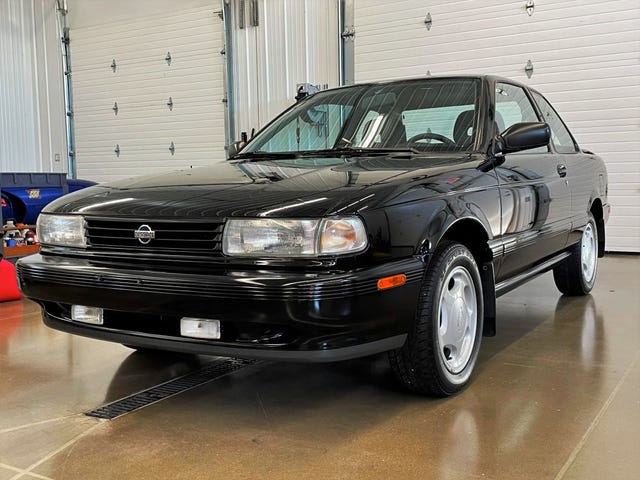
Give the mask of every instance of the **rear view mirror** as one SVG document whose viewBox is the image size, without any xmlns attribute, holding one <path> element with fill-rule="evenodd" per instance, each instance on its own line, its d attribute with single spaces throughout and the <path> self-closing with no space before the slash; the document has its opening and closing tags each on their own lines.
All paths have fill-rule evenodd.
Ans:
<svg viewBox="0 0 640 480">
<path fill-rule="evenodd" d="M 247 143 L 248 142 L 240 140 L 242 141 L 237 141 L 231 144 L 227 147 L 227 154 L 228 158 L 232 158 L 233 157 L 241 151 L 244 147 Z"/>
<path fill-rule="evenodd" d="M 496 155 L 505 154 L 546 146 L 550 140 L 551 134 L 549 126 L 545 123 L 541 122 L 532 122 L 528 123 L 518 123 L 511 126 L 501 133 L 497 138 L 495 153 Z"/>
</svg>

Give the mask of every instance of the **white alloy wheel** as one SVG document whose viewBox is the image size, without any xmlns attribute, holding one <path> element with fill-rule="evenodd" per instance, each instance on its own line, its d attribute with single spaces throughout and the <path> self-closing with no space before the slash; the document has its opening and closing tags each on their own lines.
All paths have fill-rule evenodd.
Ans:
<svg viewBox="0 0 640 480">
<path fill-rule="evenodd" d="M 473 352 L 476 335 L 478 313 L 476 291 L 473 280 L 467 269 L 462 266 L 458 266 L 450 271 L 444 282 L 439 302 L 438 350 L 444 365 L 451 374 L 459 374 L 466 366 Z"/>
<path fill-rule="evenodd" d="M 586 283 L 591 283 L 593 280 L 595 275 L 597 263 L 597 243 L 596 236 L 593 224 L 590 222 L 586 226 L 582 236 L 581 245 L 581 265 L 583 278 Z"/>
<path fill-rule="evenodd" d="M 436 249 L 426 269 L 419 296 L 415 321 L 403 346 L 388 353 L 393 373 L 398 381 L 411 391 L 441 397 L 453 395 L 469 384 L 477 360 L 482 337 L 484 308 L 483 301 L 483 285 L 475 258 L 466 246 L 453 241 L 443 240 Z"/>
<path fill-rule="evenodd" d="M 598 230 L 596 221 L 593 214 L 589 213 L 589 219 L 582 231 L 580 241 L 575 243 L 568 251 L 571 255 L 553 269 L 554 280 L 556 285 L 561 292 L 566 295 L 586 295 L 591 291 L 595 284 L 599 251 L 599 235 L 601 234 Z"/>
</svg>

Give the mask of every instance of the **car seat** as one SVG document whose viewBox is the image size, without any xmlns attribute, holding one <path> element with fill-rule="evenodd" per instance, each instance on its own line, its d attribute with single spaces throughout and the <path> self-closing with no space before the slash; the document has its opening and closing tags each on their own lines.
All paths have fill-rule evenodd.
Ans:
<svg viewBox="0 0 640 480">
<path fill-rule="evenodd" d="M 462 149 L 469 146 L 473 137 L 473 125 L 475 114 L 475 110 L 467 110 L 459 114 L 455 122 L 453 134 L 454 134 L 454 140 L 457 146 Z"/>
</svg>

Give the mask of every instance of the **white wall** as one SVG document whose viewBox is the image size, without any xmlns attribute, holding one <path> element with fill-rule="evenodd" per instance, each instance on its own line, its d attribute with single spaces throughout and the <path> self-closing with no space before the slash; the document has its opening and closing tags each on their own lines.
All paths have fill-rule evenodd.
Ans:
<svg viewBox="0 0 640 480">
<path fill-rule="evenodd" d="M 233 47 L 232 52 L 234 67 L 234 89 L 233 102 L 236 140 L 240 140 L 240 131 L 250 132 L 252 128 L 258 130 L 295 102 L 296 84 L 309 83 L 316 85 L 327 85 L 330 89 L 339 85 L 339 49 L 338 0 L 262 0 L 258 2 L 259 26 L 252 26 L 249 20 L 250 10 L 247 3 L 245 28 L 239 28 L 239 0 L 232 0 Z"/>
<path fill-rule="evenodd" d="M 0 5 L 0 172 L 67 172 L 67 155 L 61 46 L 55 0 L 1 0 Z"/>
</svg>

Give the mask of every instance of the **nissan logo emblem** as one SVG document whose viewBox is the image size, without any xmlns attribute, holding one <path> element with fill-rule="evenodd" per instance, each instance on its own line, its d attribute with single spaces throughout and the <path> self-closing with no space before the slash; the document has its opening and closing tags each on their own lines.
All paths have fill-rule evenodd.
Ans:
<svg viewBox="0 0 640 480">
<path fill-rule="evenodd" d="M 140 243 L 145 245 L 149 243 L 153 239 L 155 239 L 155 231 L 153 231 L 149 225 L 144 224 L 140 226 L 137 230 L 134 231 L 134 238 L 138 239 Z"/>
</svg>

